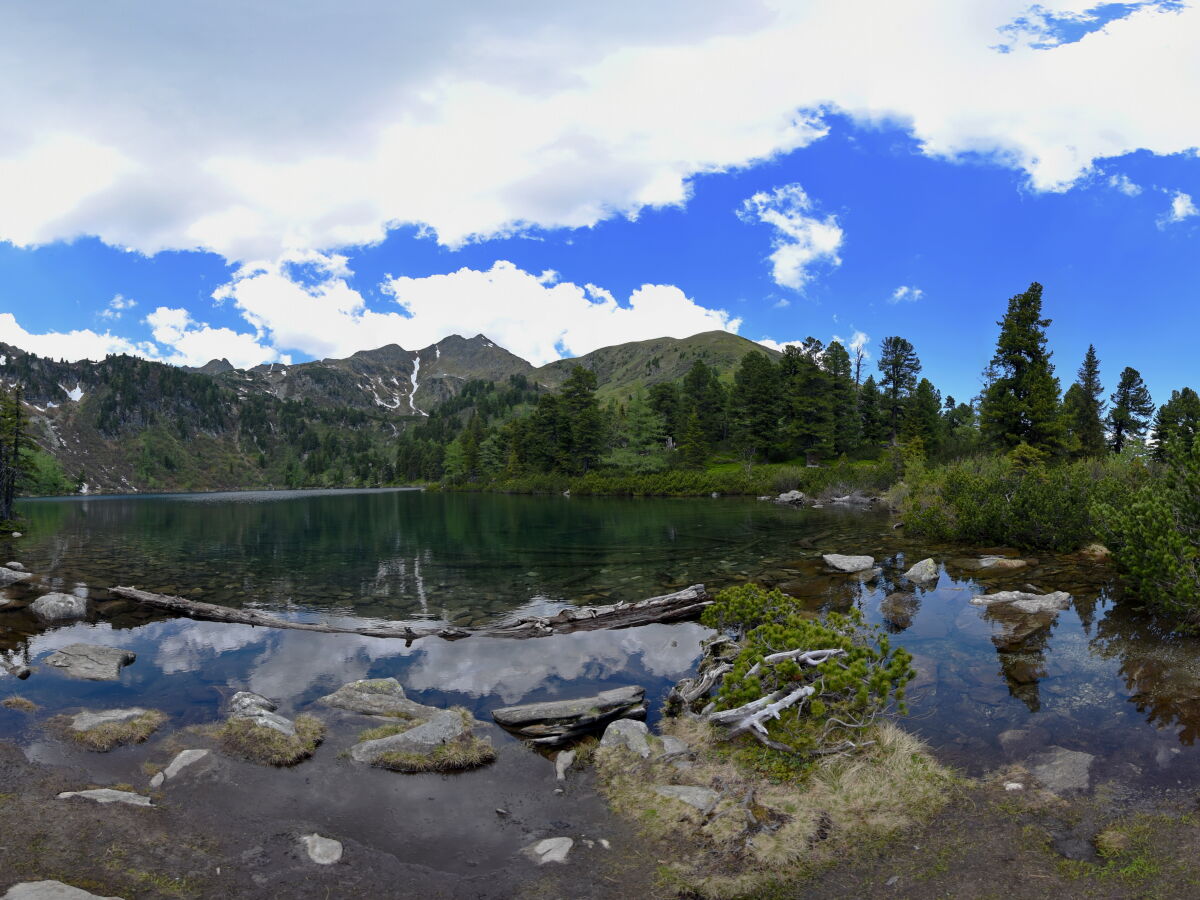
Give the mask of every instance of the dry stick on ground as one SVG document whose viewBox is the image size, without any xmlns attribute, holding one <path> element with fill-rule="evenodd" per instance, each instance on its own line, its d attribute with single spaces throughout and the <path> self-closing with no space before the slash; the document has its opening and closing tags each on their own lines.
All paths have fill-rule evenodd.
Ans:
<svg viewBox="0 0 1200 900">
<path fill-rule="evenodd" d="M 340 626 L 292 621 L 254 610 L 237 609 L 120 586 L 109 589 L 113 595 L 196 619 L 268 627 L 329 633 L 346 633 L 375 637 L 404 639 L 407 643 L 431 635 L 453 640 L 477 635 L 516 638 L 537 637 L 583 630 L 614 629 L 653 623 L 678 621 L 695 617 L 712 602 L 702 583 L 677 592 L 628 604 L 564 609 L 555 615 L 546 617 L 533 616 L 517 618 L 486 629 L 471 630 L 449 627 L 421 629 L 406 625 L 376 626 Z"/>
</svg>

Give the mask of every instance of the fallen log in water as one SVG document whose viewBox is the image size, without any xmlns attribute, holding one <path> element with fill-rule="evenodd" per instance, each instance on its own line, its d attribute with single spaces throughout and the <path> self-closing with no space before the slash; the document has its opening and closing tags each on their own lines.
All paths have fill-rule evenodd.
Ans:
<svg viewBox="0 0 1200 900">
<path fill-rule="evenodd" d="M 632 603 L 590 607 L 568 607 L 552 616 L 531 616 L 500 623 L 480 632 L 497 637 L 534 637 L 585 630 L 618 629 L 648 624 L 678 621 L 697 617 L 712 601 L 703 584 L 697 584 L 676 592 Z"/>
<path fill-rule="evenodd" d="M 399 638 L 409 642 L 423 637 L 436 636 L 451 640 L 477 635 L 516 638 L 537 637 L 583 630 L 614 629 L 694 618 L 712 602 L 703 585 L 694 585 L 681 591 L 632 603 L 592 607 L 567 608 L 552 616 L 534 616 L 522 617 L 487 628 L 469 630 L 447 626 L 424 629 L 414 628 L 408 625 L 344 626 L 296 622 L 254 610 L 232 608 L 120 586 L 109 589 L 113 595 L 156 608 L 201 620 L 327 633 L 343 633 L 386 638 Z"/>
<path fill-rule="evenodd" d="M 173 596 L 158 594 L 129 587 L 118 586 L 109 589 L 113 595 L 138 602 L 144 605 L 180 614 L 195 619 L 276 628 L 328 633 L 342 633 L 387 638 L 399 638 L 409 642 L 426 636 L 437 636 L 452 640 L 470 636 L 471 632 L 451 627 L 417 629 L 407 625 L 379 626 L 338 626 L 325 624 L 296 622 L 253 610 L 231 608 Z"/>
</svg>

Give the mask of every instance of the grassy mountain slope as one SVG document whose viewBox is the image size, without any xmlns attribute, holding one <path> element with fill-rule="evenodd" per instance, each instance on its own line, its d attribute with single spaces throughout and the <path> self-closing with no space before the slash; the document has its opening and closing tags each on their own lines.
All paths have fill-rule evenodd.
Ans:
<svg viewBox="0 0 1200 900">
<path fill-rule="evenodd" d="M 730 377 L 744 355 L 754 349 L 777 359 L 777 352 L 740 336 L 723 331 L 710 331 L 682 339 L 660 338 L 605 347 L 576 358 L 556 361 L 537 369 L 537 379 L 554 388 L 567 377 L 575 365 L 581 365 L 596 373 L 599 384 L 598 394 L 604 398 L 627 396 L 637 390 L 660 382 L 680 379 L 697 360 L 716 368 L 723 378 Z"/>
</svg>

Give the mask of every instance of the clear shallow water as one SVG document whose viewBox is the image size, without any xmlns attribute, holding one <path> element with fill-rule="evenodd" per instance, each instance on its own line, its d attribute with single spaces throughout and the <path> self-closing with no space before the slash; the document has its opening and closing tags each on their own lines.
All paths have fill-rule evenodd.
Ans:
<svg viewBox="0 0 1200 900">
<path fill-rule="evenodd" d="M 916 655 L 921 676 L 912 688 L 908 726 L 927 738 L 943 759 L 974 773 L 1025 757 L 1039 747 L 1057 745 L 1096 754 L 1094 781 L 1132 788 L 1174 788 L 1200 777 L 1200 643 L 1159 634 L 1152 620 L 1113 601 L 1105 567 L 1072 558 L 1043 558 L 1012 572 L 983 573 L 955 563 L 964 549 L 921 545 L 904 537 L 885 515 L 851 510 L 800 510 L 740 499 L 665 500 L 449 495 L 388 491 L 273 493 L 39 501 L 23 504 L 30 536 L 0 545 L 0 555 L 20 560 L 68 591 L 81 583 L 97 603 L 98 621 L 47 630 L 21 612 L 0 612 L 0 650 L 15 651 L 35 664 L 55 647 L 79 641 L 123 646 L 139 654 L 117 685 L 71 681 L 42 665 L 18 691 L 52 712 L 135 703 L 168 711 L 175 727 L 217 719 L 223 699 L 242 688 L 264 693 L 295 713 L 346 681 L 394 674 L 422 703 L 466 705 L 483 718 L 495 707 L 638 682 L 656 699 L 694 666 L 704 629 L 688 624 L 527 640 L 394 641 L 165 619 L 106 602 L 104 586 L 121 583 L 233 605 L 248 604 L 308 617 L 421 618 L 476 625 L 520 610 L 561 602 L 591 603 L 638 599 L 700 581 L 716 588 L 748 579 L 776 584 L 818 609 L 857 606 Z M 999 652 L 990 638 L 996 626 L 968 600 L 977 593 L 1026 585 L 1072 592 L 1074 603 L 1047 633 L 1030 638 L 1017 652 Z M 870 553 L 883 563 L 883 574 L 870 582 L 823 573 L 821 552 Z M 52 759 L 66 752 L 20 714 L 0 709 L 0 736 L 16 736 L 41 758 Z M 945 565 L 939 584 L 885 604 L 885 599 L 904 586 L 897 573 L 928 554 Z M 16 681 L 0 676 L 0 695 L 17 691 Z"/>
</svg>

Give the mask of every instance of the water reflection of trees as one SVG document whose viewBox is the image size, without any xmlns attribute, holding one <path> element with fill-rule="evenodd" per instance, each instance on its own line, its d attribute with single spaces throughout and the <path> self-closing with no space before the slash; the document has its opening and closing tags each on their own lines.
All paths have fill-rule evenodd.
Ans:
<svg viewBox="0 0 1200 900">
<path fill-rule="evenodd" d="M 1096 633 L 1090 643 L 1092 650 L 1104 658 L 1120 660 L 1119 674 L 1130 694 L 1129 700 L 1148 721 L 1157 728 L 1178 730 L 1180 743 L 1191 746 L 1200 736 L 1200 640 L 1171 633 L 1159 619 L 1142 609 L 1133 608 L 1131 604 L 1117 603 L 1096 626 Z"/>
</svg>

